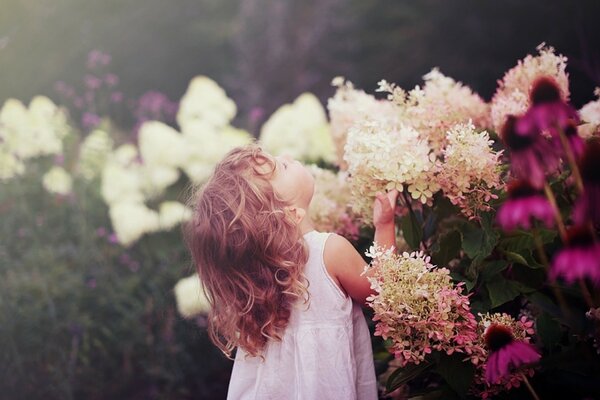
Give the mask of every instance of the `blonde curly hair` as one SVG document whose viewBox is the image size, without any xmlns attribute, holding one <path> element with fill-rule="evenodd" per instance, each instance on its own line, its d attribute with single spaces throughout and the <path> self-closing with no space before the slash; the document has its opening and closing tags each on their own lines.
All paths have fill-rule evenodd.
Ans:
<svg viewBox="0 0 600 400">
<path fill-rule="evenodd" d="M 211 305 L 209 317 L 209 334 L 212 341 L 229 357 L 235 347 L 239 347 L 252 356 L 260 356 L 268 340 L 281 340 L 281 336 L 288 323 L 293 304 L 300 299 L 308 300 L 308 284 L 302 272 L 308 258 L 308 250 L 293 216 L 286 209 L 287 204 L 278 197 L 270 182 L 276 167 L 275 160 L 258 146 L 253 144 L 230 151 L 215 168 L 213 175 L 197 192 L 190 201 L 195 216 L 184 227 L 184 236 L 207 297 Z"/>
</svg>

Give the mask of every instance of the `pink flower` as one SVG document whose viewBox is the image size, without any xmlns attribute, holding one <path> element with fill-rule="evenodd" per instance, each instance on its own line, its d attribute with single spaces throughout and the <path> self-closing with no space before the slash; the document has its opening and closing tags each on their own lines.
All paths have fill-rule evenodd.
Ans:
<svg viewBox="0 0 600 400">
<path fill-rule="evenodd" d="M 541 221 L 549 228 L 553 225 L 555 213 L 552 207 L 546 198 L 542 195 L 540 191 L 534 188 L 524 180 L 512 182 L 508 187 L 509 197 L 501 207 L 498 212 L 497 216 L 498 222 L 502 229 L 506 231 L 510 231 L 519 227 L 530 230 L 533 219 Z"/>
<path fill-rule="evenodd" d="M 595 284 L 600 286 L 600 244 L 595 242 L 593 236 L 587 226 L 580 225 L 570 228 L 567 232 L 567 240 L 568 244 L 555 255 L 550 274 L 551 279 L 555 279 L 560 276 L 568 282 L 571 283 L 579 279 L 587 278 Z"/>
<path fill-rule="evenodd" d="M 511 165 L 511 171 L 514 176 L 520 179 L 526 179 L 534 188 L 542 188 L 544 185 L 546 173 L 553 173 L 558 169 L 559 163 L 559 159 L 556 150 L 550 141 L 543 136 L 538 132 L 522 135 L 515 129 L 519 119 L 513 116 L 509 116 L 506 121 L 501 132 L 502 139 L 510 151 Z"/>
<path fill-rule="evenodd" d="M 524 341 L 515 339 L 512 331 L 508 326 L 497 324 L 492 324 L 486 328 L 484 335 L 484 340 L 490 352 L 486 365 L 486 381 L 491 384 L 499 382 L 503 378 L 509 375 L 511 371 L 527 364 L 531 364 L 537 362 L 541 357 L 534 346 Z"/>
<path fill-rule="evenodd" d="M 523 116 L 518 121 L 516 126 L 517 132 L 523 135 L 530 135 L 535 133 L 548 132 L 553 136 L 558 136 L 557 129 L 565 129 L 571 121 L 578 122 L 579 119 L 576 111 L 562 99 L 559 86 L 553 77 L 546 76 L 542 76 L 533 83 L 530 95 L 531 106 Z"/>
</svg>

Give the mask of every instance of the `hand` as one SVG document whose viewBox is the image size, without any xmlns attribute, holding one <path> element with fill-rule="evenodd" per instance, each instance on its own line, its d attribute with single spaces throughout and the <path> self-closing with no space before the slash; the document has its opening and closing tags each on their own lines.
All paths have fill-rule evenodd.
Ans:
<svg viewBox="0 0 600 400">
<path fill-rule="evenodd" d="M 390 224 L 394 225 L 394 220 L 396 203 L 398 192 L 396 189 L 390 191 L 386 194 L 379 192 L 376 193 L 376 198 L 373 205 L 373 222 L 376 227 Z"/>
</svg>

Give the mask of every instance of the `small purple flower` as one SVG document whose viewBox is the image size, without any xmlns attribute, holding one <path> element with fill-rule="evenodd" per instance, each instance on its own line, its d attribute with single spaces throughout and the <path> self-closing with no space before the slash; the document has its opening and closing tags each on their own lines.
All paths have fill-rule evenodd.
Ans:
<svg viewBox="0 0 600 400">
<path fill-rule="evenodd" d="M 533 132 L 529 134 L 523 135 L 517 132 L 516 127 L 518 120 L 516 116 L 508 116 L 501 132 L 501 136 L 503 141 L 510 151 L 511 165 L 511 172 L 516 178 L 527 180 L 530 184 L 536 188 L 541 188 L 544 186 L 546 174 L 554 173 L 559 168 L 559 160 L 558 155 L 551 141 L 546 138 L 538 132 Z"/>
<path fill-rule="evenodd" d="M 82 123 L 83 127 L 87 129 L 91 129 L 97 127 L 101 122 L 101 118 L 97 115 L 89 112 L 85 112 L 82 117 Z"/>
<path fill-rule="evenodd" d="M 562 277 L 566 282 L 571 283 L 580 279 L 587 278 L 596 285 L 600 285 L 600 244 L 595 242 L 592 234 L 587 226 L 578 225 L 567 230 L 567 245 L 560 250 L 554 257 L 550 274 L 550 278 L 554 280 L 558 277 Z"/>
<path fill-rule="evenodd" d="M 512 331 L 508 326 L 497 324 L 492 324 L 486 328 L 484 335 L 484 340 L 489 351 L 489 355 L 486 365 L 486 381 L 490 384 L 498 383 L 501 379 L 522 366 L 538 362 L 541 357 L 536 348 L 532 345 L 524 341 L 516 339 Z"/>
<path fill-rule="evenodd" d="M 113 103 L 120 103 L 122 102 L 124 97 L 122 92 L 112 92 L 110 96 L 110 101 Z"/>
<path fill-rule="evenodd" d="M 119 244 L 119 240 L 116 234 L 115 233 L 111 233 L 108 237 L 108 242 L 112 244 Z"/>
<path fill-rule="evenodd" d="M 96 229 L 96 234 L 98 237 L 102 237 L 106 236 L 107 232 L 106 228 L 104 227 L 100 227 Z"/>
<path fill-rule="evenodd" d="M 552 136 L 558 136 L 557 128 L 564 130 L 571 121 L 579 122 L 579 119 L 576 111 L 562 99 L 560 89 L 555 80 L 550 77 L 544 76 L 539 78 L 533 83 L 530 95 L 531 106 L 526 113 L 517 122 L 516 129 L 519 134 L 525 135 L 529 135 L 536 132 L 548 132 Z"/>
<path fill-rule="evenodd" d="M 177 103 L 173 102 L 164 94 L 158 91 L 148 91 L 141 96 L 136 107 L 135 114 L 139 122 L 150 120 L 156 120 L 169 121 L 173 119 L 177 111 L 178 105 Z"/>
<path fill-rule="evenodd" d="M 95 76 L 94 75 L 86 74 L 84 78 L 84 81 L 87 88 L 91 90 L 96 90 L 100 88 L 102 84 L 102 80 Z"/>
<path fill-rule="evenodd" d="M 87 65 L 88 69 L 95 69 L 100 67 L 107 66 L 111 61 L 111 56 L 98 50 L 93 50 L 88 54 Z"/>
<path fill-rule="evenodd" d="M 584 224 L 590 222 L 596 227 L 600 227 L 600 140 L 595 138 L 587 142 L 578 163 L 583 183 L 584 183 L 584 190 L 575 205 L 573 218 L 576 224 Z"/>
<path fill-rule="evenodd" d="M 110 87 L 116 86 L 118 84 L 119 80 L 118 76 L 112 73 L 108 73 L 104 78 L 105 83 Z"/>
<path fill-rule="evenodd" d="M 531 229 L 533 219 L 540 221 L 549 228 L 554 224 L 555 213 L 551 205 L 544 195 L 526 182 L 525 180 L 512 182 L 508 187 L 509 196 L 499 210 L 497 216 L 498 223 L 504 231 L 510 231 L 520 227 L 526 229 Z"/>
</svg>

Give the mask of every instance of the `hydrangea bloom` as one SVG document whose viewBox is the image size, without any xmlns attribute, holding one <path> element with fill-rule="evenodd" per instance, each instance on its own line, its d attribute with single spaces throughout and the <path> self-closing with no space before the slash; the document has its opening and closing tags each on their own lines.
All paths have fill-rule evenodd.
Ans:
<svg viewBox="0 0 600 400">
<path fill-rule="evenodd" d="M 446 134 L 446 140 L 447 144 L 443 151 L 443 166 L 440 170 L 438 177 L 439 184 L 444 194 L 454 204 L 460 207 L 463 213 L 469 217 L 475 217 L 479 211 L 485 211 L 490 209 L 488 202 L 497 197 L 492 191 L 501 187 L 499 158 L 502 152 L 494 152 L 491 147 L 493 143 L 486 131 L 478 132 L 472 122 L 458 124 L 452 127 Z"/>
<path fill-rule="evenodd" d="M 358 121 L 373 115 L 377 115 L 381 118 L 389 118 L 391 123 L 398 119 L 398 110 L 394 103 L 386 100 L 378 100 L 373 96 L 355 88 L 351 82 L 346 81 L 339 76 L 332 81 L 332 85 L 338 88 L 334 96 L 328 100 L 327 107 L 329 112 L 331 133 L 335 146 L 339 165 L 342 170 L 347 170 L 347 163 L 343 160 L 344 150 L 349 129 Z"/>
<path fill-rule="evenodd" d="M 389 93 L 388 98 L 398 106 L 398 112 L 401 122 L 412 126 L 428 139 L 429 143 L 436 152 L 440 151 L 445 145 L 446 133 L 453 125 L 471 120 L 476 127 L 483 128 L 490 126 L 489 115 L 489 107 L 480 96 L 474 93 L 470 88 L 455 80 L 442 74 L 436 67 L 422 78 L 425 82 L 422 88 L 418 86 L 408 92 L 382 80 L 378 91 Z"/>
<path fill-rule="evenodd" d="M 553 47 L 546 47 L 544 42 L 537 47 L 539 55 L 535 56 L 528 55 L 504 75 L 503 79 L 498 82 L 498 87 L 491 103 L 491 116 L 494 129 L 499 132 L 508 115 L 523 115 L 530 106 L 529 94 L 533 83 L 539 76 L 550 76 L 558 83 L 563 102 L 569 102 L 569 87 L 568 76 L 565 70 L 567 58 L 561 55 L 555 55 Z"/>
<path fill-rule="evenodd" d="M 189 220 L 192 216 L 192 211 L 187 207 L 181 203 L 174 201 L 165 201 L 160 204 L 159 209 L 159 225 L 161 230 L 170 230 L 178 225 L 183 222 Z"/>
<path fill-rule="evenodd" d="M 348 134 L 344 158 L 347 163 L 350 176 L 351 189 L 354 197 L 353 207 L 356 212 L 366 217 L 371 213 L 372 204 L 377 192 L 395 188 L 402 192 L 406 187 L 413 199 L 421 201 L 423 204 L 431 202 L 434 193 L 440 189 L 434 177 L 437 159 L 428 144 L 414 128 L 403 125 L 399 126 L 391 125 L 385 120 L 361 120 L 351 128 Z"/>
<path fill-rule="evenodd" d="M 266 150 L 274 155 L 287 154 L 298 160 L 311 161 L 317 161 L 321 159 L 330 162 L 335 162 L 335 149 L 330 133 L 324 108 L 316 97 L 309 93 L 303 93 L 291 104 L 286 104 L 282 106 L 272 114 L 262 127 L 259 140 Z"/>
<path fill-rule="evenodd" d="M 597 97 L 597 99 L 586 104 L 579 110 L 579 114 L 581 119 L 584 124 L 580 125 L 579 129 L 579 133 L 584 137 L 588 137 L 598 133 L 600 126 L 600 88 L 596 88 L 594 92 Z"/>
<path fill-rule="evenodd" d="M 480 356 L 483 351 L 478 340 L 476 318 L 471 314 L 468 296 L 462 294 L 462 284 L 454 286 L 447 269 L 434 267 L 422 252 L 397 254 L 390 250 L 384 251 L 375 245 L 366 254 L 373 259 L 369 279 L 371 286 L 377 293 L 366 299 L 375 312 L 374 320 L 377 324 L 374 334 L 391 340 L 392 344 L 390 350 L 403 366 L 409 363 L 420 364 L 431 351 L 442 351 L 448 354 L 463 353 L 472 363 L 477 364 L 482 360 Z"/>
<path fill-rule="evenodd" d="M 479 339 L 477 348 L 482 351 L 481 356 L 486 360 L 489 355 L 489 350 L 486 345 L 484 338 L 486 331 L 490 326 L 495 325 L 503 327 L 511 332 L 514 339 L 525 343 L 529 343 L 532 335 L 535 333 L 533 321 L 524 316 L 517 320 L 507 314 L 501 313 L 487 314 L 480 314 L 480 319 L 478 326 Z M 503 377 L 496 383 L 488 383 L 486 376 L 487 368 L 486 364 L 481 364 L 478 368 L 474 380 L 474 384 L 471 390 L 473 394 L 484 399 L 490 398 L 505 390 L 509 390 L 520 386 L 524 379 L 522 375 L 533 377 L 534 371 L 531 367 L 522 369 L 518 372 L 511 373 Z"/>
<path fill-rule="evenodd" d="M 130 246 L 142 236 L 146 233 L 156 232 L 160 226 L 158 213 L 146 207 L 143 203 L 129 202 L 121 202 L 111 206 L 109 211 L 110 219 L 118 240 L 123 246 Z"/>
<path fill-rule="evenodd" d="M 309 214 L 313 223 L 318 231 L 329 232 L 335 232 L 349 239 L 357 239 L 359 234 L 359 224 L 360 216 L 353 212 L 350 205 L 352 197 L 348 181 L 347 173 L 343 172 L 335 172 L 312 165 L 310 170 L 315 179 L 315 192 L 312 199 L 309 210 Z"/>
<path fill-rule="evenodd" d="M 78 172 L 85 179 L 90 180 L 99 175 L 103 168 L 113 147 L 113 140 L 107 132 L 102 130 L 95 130 L 88 135 L 81 144 L 79 149 Z"/>
<path fill-rule="evenodd" d="M 184 318 L 191 318 L 200 314 L 207 314 L 210 309 L 210 305 L 203 291 L 199 277 L 197 274 L 193 274 L 193 275 L 178 281 L 174 288 L 174 292 L 178 311 Z"/>
<path fill-rule="evenodd" d="M 65 195 L 69 194 L 72 190 L 72 178 L 62 167 L 54 166 L 49 171 L 45 173 L 42 179 L 43 185 L 46 190 L 50 193 Z"/>
<path fill-rule="evenodd" d="M 223 89 L 215 82 L 211 79 L 205 76 L 196 76 L 190 83 L 185 94 L 181 99 L 176 119 L 179 126 L 183 132 L 194 128 L 194 123 L 198 121 L 206 122 L 213 127 L 220 128 L 227 126 L 236 114 L 237 108 L 234 102 L 228 97 Z"/>
<path fill-rule="evenodd" d="M 23 160 L 43 155 L 58 154 L 62 153 L 63 149 L 62 141 L 69 131 L 65 113 L 48 98 L 43 96 L 36 96 L 31 101 L 28 108 L 16 99 L 8 99 L 0 110 L 0 142 L 4 142 L 6 149 L 17 157 Z"/>
</svg>

